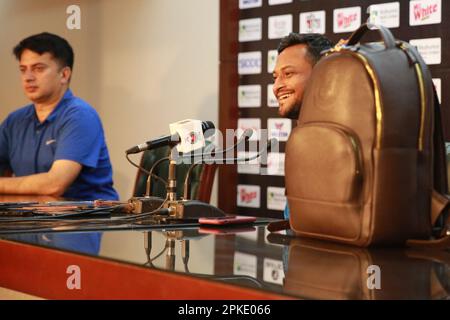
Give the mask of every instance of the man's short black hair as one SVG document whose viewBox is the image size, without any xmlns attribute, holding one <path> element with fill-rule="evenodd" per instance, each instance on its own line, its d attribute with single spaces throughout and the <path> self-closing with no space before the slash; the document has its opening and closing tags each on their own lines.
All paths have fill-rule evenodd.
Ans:
<svg viewBox="0 0 450 320">
<path fill-rule="evenodd" d="M 61 37 L 57 35 L 46 32 L 34 35 L 33 35 L 22 40 L 18 45 L 13 48 L 13 53 L 19 61 L 23 52 L 23 51 L 27 49 L 37 53 L 41 55 L 47 52 L 51 54 L 59 63 L 63 67 L 69 66 L 73 70 L 74 59 L 74 55 L 73 50 L 68 41 Z"/>
<path fill-rule="evenodd" d="M 285 49 L 291 46 L 302 44 L 306 44 L 308 52 L 308 56 L 313 66 L 320 59 L 322 51 L 330 49 L 334 46 L 330 40 L 324 36 L 320 34 L 305 34 L 291 33 L 283 38 L 282 38 L 279 45 L 277 50 L 279 54 Z"/>
</svg>

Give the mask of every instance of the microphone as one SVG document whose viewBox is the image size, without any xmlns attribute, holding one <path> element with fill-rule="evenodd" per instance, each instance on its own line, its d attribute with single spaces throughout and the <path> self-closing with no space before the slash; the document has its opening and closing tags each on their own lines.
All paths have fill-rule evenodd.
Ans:
<svg viewBox="0 0 450 320">
<path fill-rule="evenodd" d="M 135 146 L 126 150 L 126 154 L 135 154 L 147 150 L 158 148 L 164 146 L 174 146 L 178 144 L 181 140 L 181 139 L 178 133 L 174 133 L 176 134 L 162 136 L 148 141 L 144 143 Z M 215 127 L 212 121 L 203 121 L 201 124 L 202 130 L 206 137 L 211 136 L 214 132 Z"/>
<path fill-rule="evenodd" d="M 202 159 L 199 160 L 193 163 L 189 168 L 185 177 L 183 192 L 183 199 L 186 199 L 185 200 L 189 198 L 190 188 L 189 184 L 191 172 L 195 167 L 203 162 L 203 156 L 206 155 L 211 156 L 215 156 L 216 154 L 220 154 L 225 155 L 228 151 L 233 150 L 239 146 L 244 142 L 248 141 L 253 134 L 253 129 L 250 128 L 245 130 L 241 136 L 234 145 L 231 146 L 225 149 L 219 150 L 208 150 L 204 153 L 202 155 Z M 204 148 L 207 149 L 208 147 Z"/>
<path fill-rule="evenodd" d="M 244 131 L 235 144 L 225 149 L 223 149 L 215 150 L 216 145 L 212 144 L 209 145 L 204 148 L 203 153 L 199 154 L 190 154 L 188 153 L 183 155 L 182 158 L 187 158 L 187 159 L 200 156 L 214 156 L 218 154 L 223 154 L 227 153 L 227 152 L 235 149 L 243 143 L 249 140 L 252 135 L 253 135 L 254 131 L 253 129 L 249 128 Z"/>
<path fill-rule="evenodd" d="M 271 150 L 274 146 L 278 144 L 278 140 L 275 138 L 273 138 L 268 141 L 265 149 L 259 150 L 256 155 L 251 156 L 247 156 L 242 158 L 237 157 L 233 158 L 224 158 L 218 159 L 210 158 L 209 160 L 221 161 L 232 162 L 236 161 L 237 162 L 244 162 L 256 159 L 265 153 L 271 151 Z"/>
<path fill-rule="evenodd" d="M 220 150 L 213 150 L 213 152 L 211 152 L 211 155 L 214 156 L 219 153 L 223 154 L 231 150 L 233 150 L 243 143 L 244 142 L 248 141 L 253 134 L 254 132 L 254 130 L 250 128 L 248 128 L 243 132 L 241 136 L 236 143 L 228 148 Z"/>
</svg>

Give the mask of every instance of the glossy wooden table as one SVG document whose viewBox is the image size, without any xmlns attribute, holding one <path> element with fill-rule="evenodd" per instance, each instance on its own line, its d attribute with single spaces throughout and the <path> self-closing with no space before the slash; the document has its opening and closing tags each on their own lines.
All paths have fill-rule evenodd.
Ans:
<svg viewBox="0 0 450 320">
<path fill-rule="evenodd" d="M 133 261 L 124 261 L 119 257 L 112 258 L 93 254 L 91 249 L 80 247 L 71 247 L 70 242 L 64 240 L 73 237 L 78 240 L 96 233 L 87 233 L 68 232 L 55 235 L 57 233 L 47 234 L 43 233 L 0 235 L 0 286 L 17 291 L 48 299 L 282 299 L 286 297 L 276 293 L 261 291 L 220 282 L 213 281 L 156 268 L 143 267 L 141 263 L 137 264 Z M 9 202 L 30 201 L 45 202 L 62 200 L 54 197 L 12 195 L 0 195 L 0 202 Z M 70 279 L 72 267 L 79 268 L 81 276 L 81 288 L 70 289 L 67 284 Z M 64 244 L 58 248 L 58 242 Z"/>
<path fill-rule="evenodd" d="M 282 234 L 269 234 L 264 225 L 222 229 L 188 227 L 177 229 L 132 225 L 122 228 L 106 227 L 99 231 L 72 230 L 64 232 L 47 232 L 0 234 L 0 286 L 47 299 L 293 299 L 450 299 L 450 251 L 424 251 L 401 248 L 389 248 L 367 249 L 336 245 L 331 243 L 309 241 Z M 74 287 L 78 269 L 80 288 Z"/>
</svg>

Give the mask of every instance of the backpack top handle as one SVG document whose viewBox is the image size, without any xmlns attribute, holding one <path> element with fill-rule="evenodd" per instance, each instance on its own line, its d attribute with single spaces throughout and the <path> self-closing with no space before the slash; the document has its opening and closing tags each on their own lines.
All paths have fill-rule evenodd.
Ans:
<svg viewBox="0 0 450 320">
<path fill-rule="evenodd" d="M 358 43 L 365 34 L 370 31 L 377 30 L 380 34 L 386 48 L 387 49 L 394 49 L 396 46 L 396 42 L 390 30 L 384 26 L 365 23 L 358 28 L 350 37 L 347 44 L 348 46 L 352 46 Z"/>
</svg>

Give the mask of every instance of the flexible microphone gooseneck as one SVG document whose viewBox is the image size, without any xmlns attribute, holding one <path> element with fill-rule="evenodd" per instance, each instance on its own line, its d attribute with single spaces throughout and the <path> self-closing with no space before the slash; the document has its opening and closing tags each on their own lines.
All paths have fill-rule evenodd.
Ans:
<svg viewBox="0 0 450 320">
<path fill-rule="evenodd" d="M 211 151 L 211 156 L 215 156 L 217 154 L 225 154 L 229 151 L 235 149 L 243 143 L 249 140 L 253 133 L 253 129 L 246 129 L 239 139 L 235 144 L 228 148 L 212 152 Z M 189 185 L 190 177 L 191 173 L 196 166 L 200 164 L 205 160 L 202 158 L 193 163 L 189 168 L 186 175 L 183 187 L 184 191 L 183 192 L 183 199 L 187 200 L 189 197 L 190 190 L 189 189 Z M 201 155 L 208 155 L 210 154 L 205 153 Z"/>
</svg>

